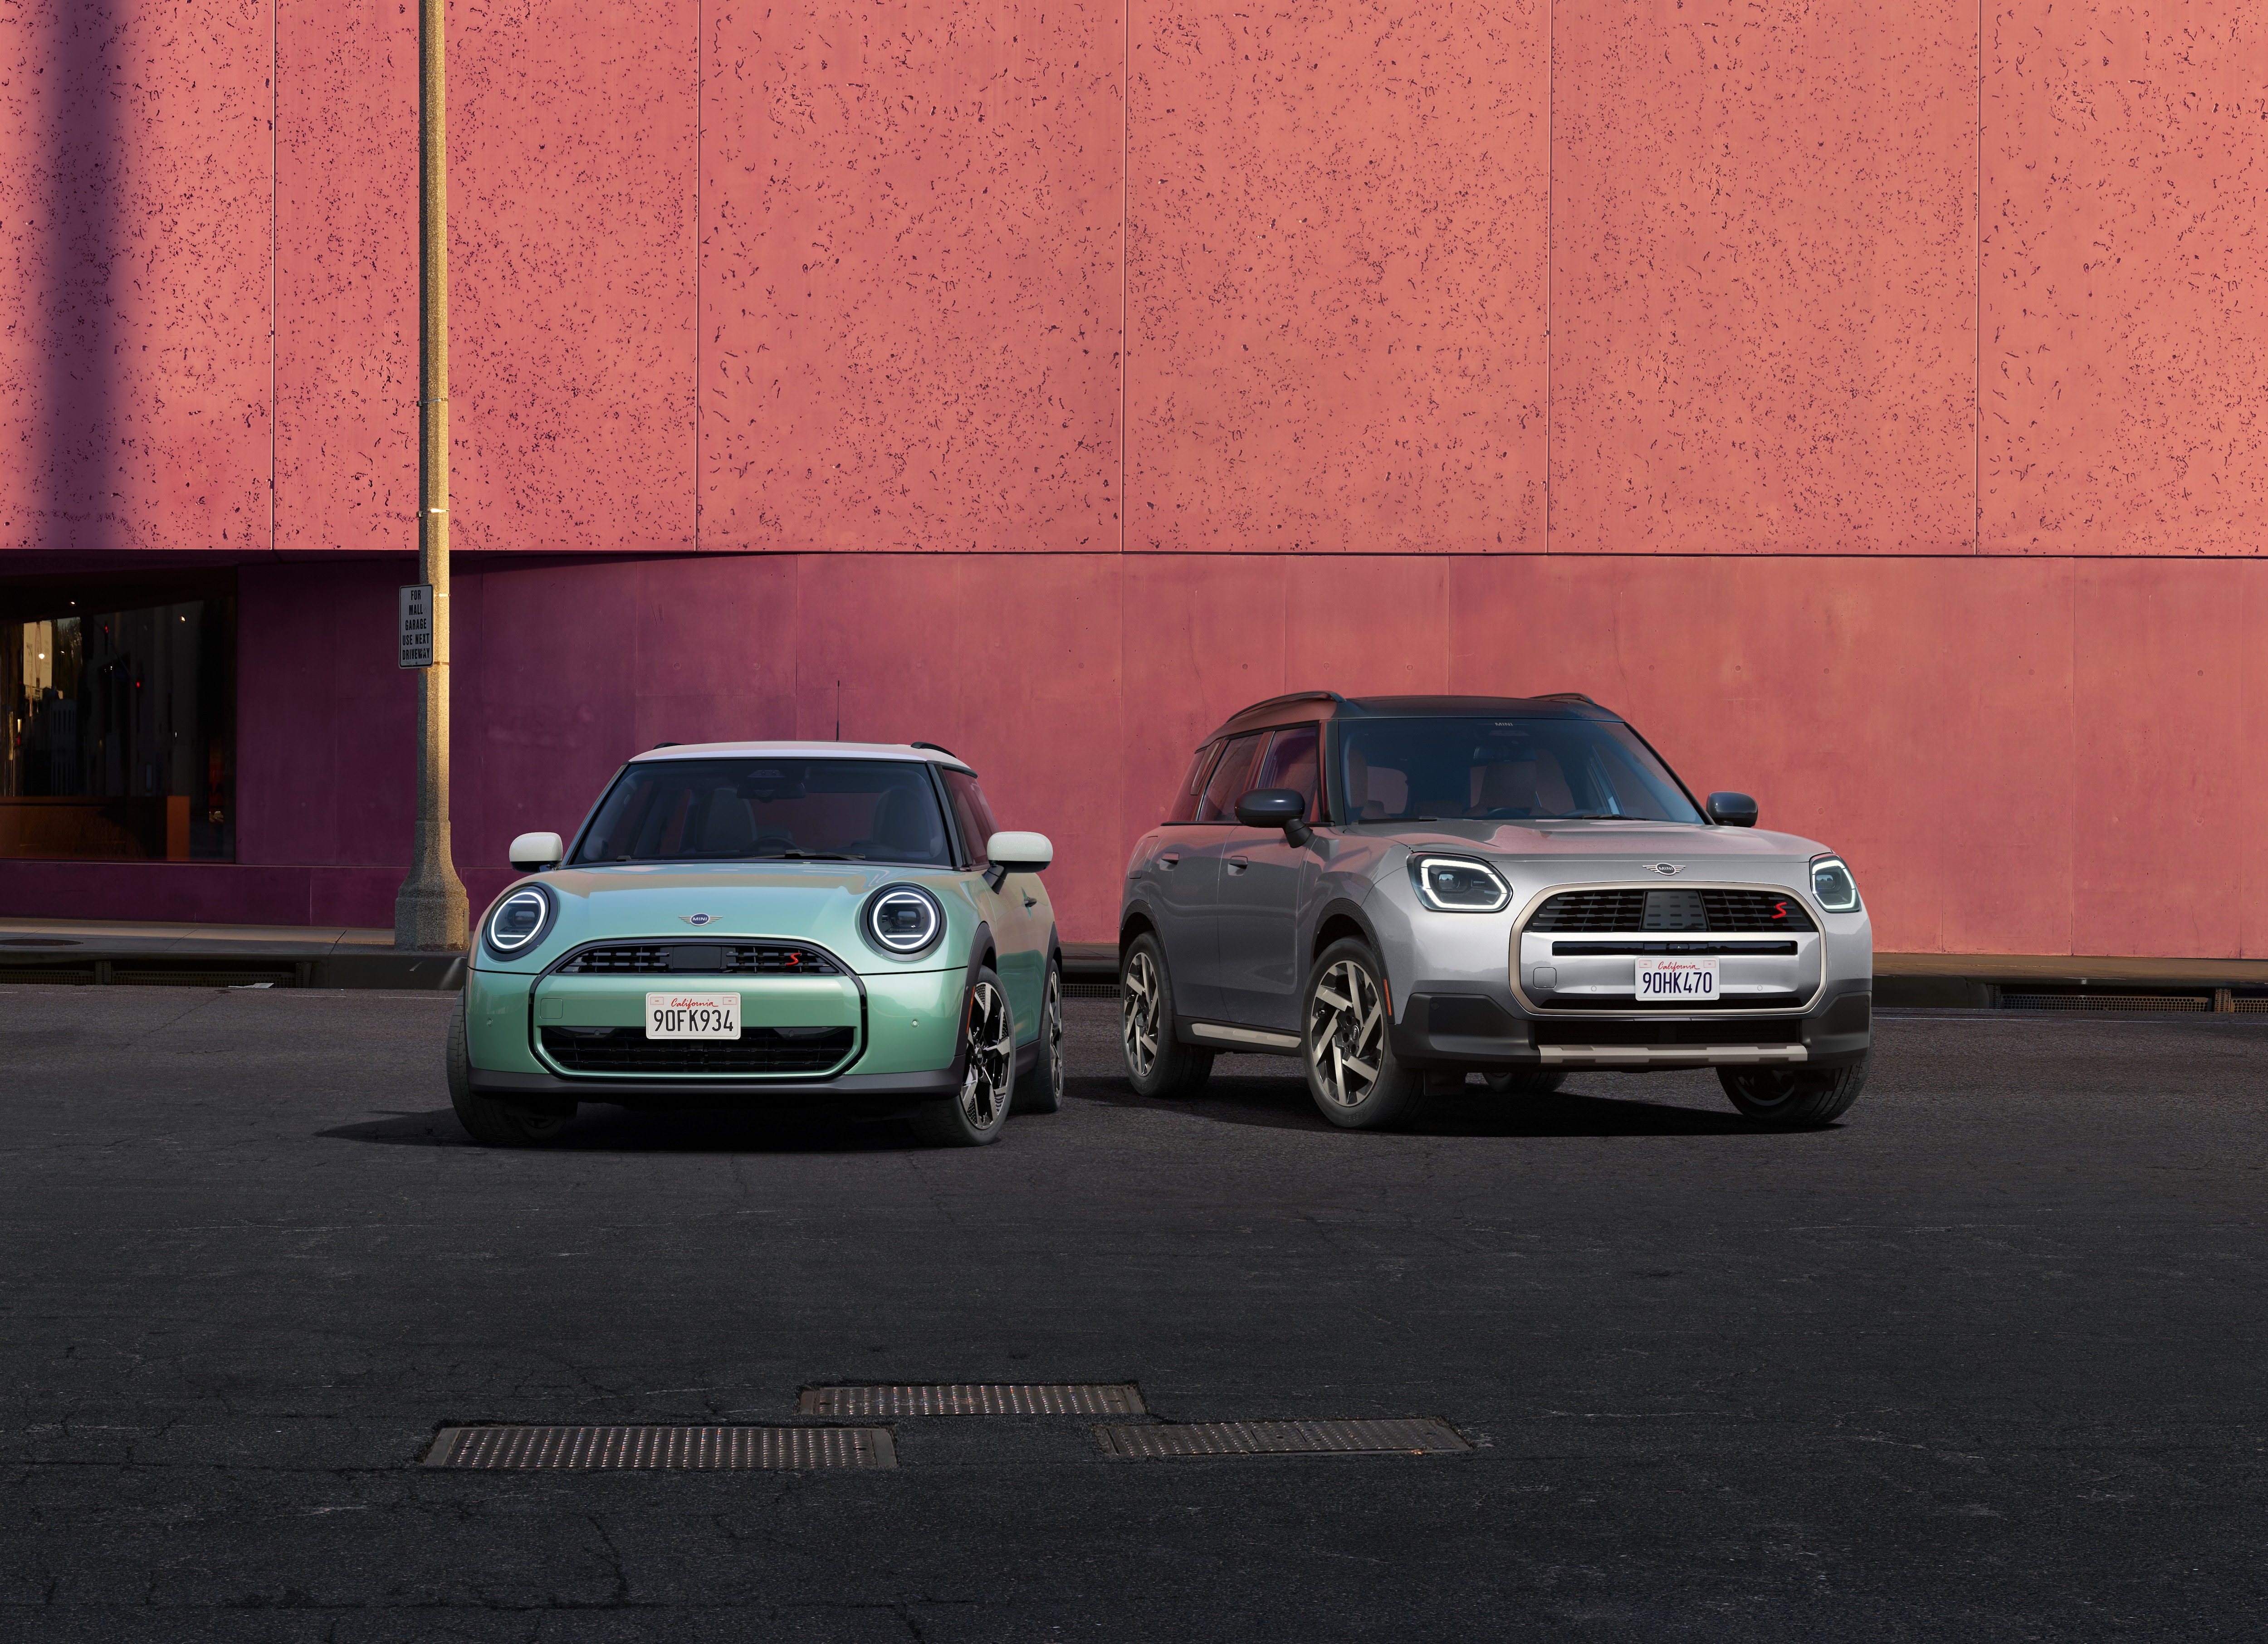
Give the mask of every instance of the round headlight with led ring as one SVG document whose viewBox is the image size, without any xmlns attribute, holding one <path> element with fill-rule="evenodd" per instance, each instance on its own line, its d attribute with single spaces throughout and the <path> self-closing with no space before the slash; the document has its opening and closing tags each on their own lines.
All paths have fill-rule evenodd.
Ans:
<svg viewBox="0 0 2268 1644">
<path fill-rule="evenodd" d="M 1501 911 L 1511 902 L 1511 887 L 1495 870 L 1484 862 L 1464 857 L 1412 855 L 1409 868 L 1418 899 L 1425 906 L 1435 911 L 1484 914 Z"/>
<path fill-rule="evenodd" d="M 533 951 L 550 928 L 557 908 L 551 891 L 539 884 L 528 884 L 512 892 L 492 908 L 482 924 L 482 942 L 494 957 L 508 959 Z"/>
<path fill-rule="evenodd" d="M 861 914 L 860 923 L 868 939 L 887 953 L 898 957 L 912 957 L 926 951 L 942 937 L 946 923 L 944 910 L 934 895 L 918 884 L 901 884 L 884 887 L 871 896 Z"/>
<path fill-rule="evenodd" d="M 1812 892 L 1822 907 L 1827 912 L 1844 913 L 1859 911 L 1861 904 L 1854 877 L 1840 858 L 1830 854 L 1823 854 L 1810 859 Z"/>
</svg>

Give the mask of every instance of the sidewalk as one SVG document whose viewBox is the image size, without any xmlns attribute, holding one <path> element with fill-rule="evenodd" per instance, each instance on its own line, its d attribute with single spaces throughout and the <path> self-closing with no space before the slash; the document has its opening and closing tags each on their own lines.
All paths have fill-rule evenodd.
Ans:
<svg viewBox="0 0 2268 1644">
<path fill-rule="evenodd" d="M 163 983 L 213 986 L 251 984 L 335 988 L 453 988 L 461 985 L 464 955 L 396 951 L 391 929 L 45 920 L 0 918 L 0 982 Z M 2148 995 L 2195 1001 L 2169 1008 L 2223 1009 L 2253 1006 L 2235 994 L 2268 995 L 2268 960 L 2100 957 L 1881 953 L 1874 958 L 1877 1007 L 1992 1009 L 2014 1001 L 2090 995 Z M 1118 950 L 1113 943 L 1064 943 L 1065 980 L 1087 986 L 1116 984 Z"/>
<path fill-rule="evenodd" d="M 0 981 L 138 985 L 269 986 L 334 988 L 453 988 L 461 985 L 464 955 L 396 951 L 391 929 L 49 920 L 0 918 Z"/>
</svg>

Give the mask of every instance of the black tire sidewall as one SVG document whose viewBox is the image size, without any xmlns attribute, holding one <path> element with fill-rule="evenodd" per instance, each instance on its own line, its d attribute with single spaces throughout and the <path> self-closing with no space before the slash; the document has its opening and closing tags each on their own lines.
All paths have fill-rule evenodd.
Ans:
<svg viewBox="0 0 2268 1644">
<path fill-rule="evenodd" d="M 1060 1111 L 1063 1097 L 1055 1077 L 1062 1052 L 1049 1031 L 1049 985 L 1051 980 L 1056 984 L 1057 1014 L 1061 1009 L 1061 966 L 1059 958 L 1050 958 L 1042 977 L 1037 1053 L 1030 1079 L 1018 1082 L 1010 1116 L 1052 1113 Z"/>
<path fill-rule="evenodd" d="M 1129 944 L 1120 976 L 1120 1033 L 1123 1065 L 1129 1083 L 1137 1094 L 1149 1099 L 1186 1094 L 1203 1084 L 1211 1070 L 1211 1053 L 1182 1044 L 1176 1036 L 1174 984 L 1161 942 L 1153 932 L 1145 931 Z M 1137 953 L 1147 951 L 1157 975 L 1160 1006 L 1157 1054 L 1147 1075 L 1138 1077 L 1124 1061 L 1124 1013 L 1128 1006 L 1123 975 Z"/>
</svg>

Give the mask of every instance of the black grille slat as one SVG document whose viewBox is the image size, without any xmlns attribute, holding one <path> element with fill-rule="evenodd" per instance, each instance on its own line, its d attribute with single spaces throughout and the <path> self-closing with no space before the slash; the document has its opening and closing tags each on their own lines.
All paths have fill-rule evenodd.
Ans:
<svg viewBox="0 0 2268 1644">
<path fill-rule="evenodd" d="M 1549 899 L 1526 929 L 1539 935 L 1620 934 L 1640 931 L 1729 933 L 1749 931 L 1810 931 L 1816 928 L 1799 899 L 1788 892 L 1743 889 L 1655 889 L 1631 887 L 1562 892 Z"/>
<path fill-rule="evenodd" d="M 621 974 L 726 974 L 833 976 L 845 973 L 841 966 L 820 950 L 796 943 L 688 943 L 681 944 L 618 944 L 588 949 L 572 957 L 560 967 L 560 973 L 574 975 Z"/>
<path fill-rule="evenodd" d="M 1532 1026 L 1538 1046 L 1569 1045 L 1638 1046 L 1717 1045 L 1793 1045 L 1801 1043 L 1801 1017 L 1753 1017 L 1721 1022 L 1566 1022 L 1538 1021 Z"/>
<path fill-rule="evenodd" d="M 850 1054 L 856 1036 L 848 1026 L 787 1035 L 772 1029 L 744 1027 L 739 1040 L 648 1040 L 637 1026 L 601 1030 L 546 1027 L 541 1030 L 542 1048 L 561 1068 L 572 1072 L 622 1074 L 789 1075 L 825 1072 Z"/>
</svg>

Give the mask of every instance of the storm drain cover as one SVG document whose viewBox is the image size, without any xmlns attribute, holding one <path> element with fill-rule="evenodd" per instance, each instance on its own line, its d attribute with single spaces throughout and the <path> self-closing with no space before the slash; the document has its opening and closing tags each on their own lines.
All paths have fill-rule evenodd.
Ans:
<svg viewBox="0 0 2268 1644">
<path fill-rule="evenodd" d="M 500 1425 L 441 1428 L 425 1458 L 426 1465 L 492 1470 L 729 1470 L 897 1466 L 891 1435 L 886 1428 L 804 1427 Z"/>
<path fill-rule="evenodd" d="M 1120 1457 L 1147 1457 L 1329 1453 L 1336 1454 L 1463 1452 L 1472 1448 L 1451 1427 L 1435 1418 L 1374 1420 L 1226 1421 L 1179 1424 L 1102 1426 L 1096 1430 L 1107 1451 Z"/>
<path fill-rule="evenodd" d="M 801 1394 L 798 1413 L 850 1417 L 955 1415 L 1140 1415 L 1147 1413 L 1136 1386 L 1130 1384 L 915 1383 L 911 1384 L 850 1384 L 806 1388 Z"/>
</svg>

